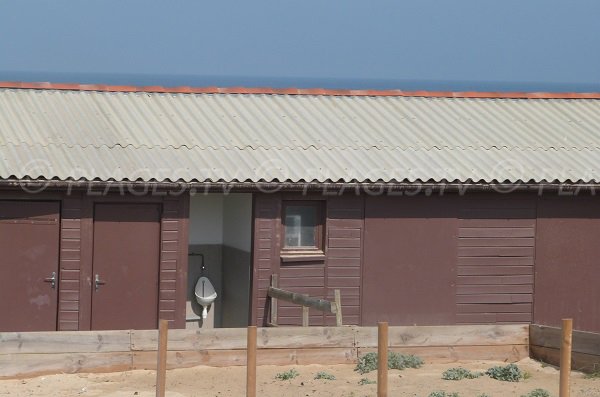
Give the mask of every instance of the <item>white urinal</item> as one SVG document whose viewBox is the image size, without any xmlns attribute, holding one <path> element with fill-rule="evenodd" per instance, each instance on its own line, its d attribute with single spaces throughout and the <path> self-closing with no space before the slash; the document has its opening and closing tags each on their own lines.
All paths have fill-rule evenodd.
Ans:
<svg viewBox="0 0 600 397">
<path fill-rule="evenodd" d="M 203 307 L 202 316 L 204 320 L 207 316 L 207 309 L 214 301 L 218 297 L 214 287 L 210 281 L 207 277 L 200 277 L 196 285 L 195 290 L 195 294 L 197 302 Z"/>
</svg>

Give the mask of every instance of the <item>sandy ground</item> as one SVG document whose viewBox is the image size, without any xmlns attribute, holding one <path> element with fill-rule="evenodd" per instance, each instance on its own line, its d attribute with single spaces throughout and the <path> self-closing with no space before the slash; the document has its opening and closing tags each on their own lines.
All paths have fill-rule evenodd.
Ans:
<svg viewBox="0 0 600 397">
<path fill-rule="evenodd" d="M 389 372 L 390 396 L 426 397 L 433 391 L 458 392 L 461 397 L 478 397 L 482 392 L 492 397 L 520 396 L 536 388 L 545 388 L 554 396 L 558 396 L 558 371 L 552 367 L 545 367 L 534 361 L 527 359 L 518 363 L 519 367 L 531 374 L 531 378 L 518 383 L 502 382 L 485 377 L 469 380 L 453 381 L 441 380 L 443 370 L 458 366 L 480 371 L 501 363 L 476 361 L 450 364 L 428 364 L 419 369 L 410 369 L 402 371 L 393 370 Z M 376 371 L 362 376 L 354 370 L 354 366 L 346 365 L 323 366 L 319 365 L 303 366 L 262 366 L 258 368 L 258 397 L 314 397 L 336 396 L 355 397 L 376 396 L 376 384 L 359 385 L 360 378 L 376 379 Z M 17 380 L 0 380 L 0 396 L 104 396 L 115 397 L 134 396 L 145 397 L 154 396 L 155 375 L 153 371 L 130 371 L 120 373 L 98 374 L 64 374 Z M 170 370 L 167 374 L 167 396 L 229 397 L 228 396 L 245 396 L 245 367 L 214 368 L 210 367 L 194 367 L 196 368 Z M 576 397 L 600 397 L 600 379 L 585 379 L 582 373 L 573 373 L 571 396 Z M 287 381 L 275 380 L 275 374 L 294 368 L 301 374 L 297 378 Z M 315 380 L 314 375 L 320 371 L 325 371 L 337 377 L 334 381 Z"/>
</svg>

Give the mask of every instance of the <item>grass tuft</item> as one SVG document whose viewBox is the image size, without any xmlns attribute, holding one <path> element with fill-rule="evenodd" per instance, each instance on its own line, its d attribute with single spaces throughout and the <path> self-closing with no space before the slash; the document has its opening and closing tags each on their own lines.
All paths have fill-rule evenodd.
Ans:
<svg viewBox="0 0 600 397">
<path fill-rule="evenodd" d="M 289 370 L 284 372 L 278 373 L 276 374 L 275 378 L 279 380 L 290 380 L 298 376 L 299 376 L 299 372 L 293 368 Z"/>
<path fill-rule="evenodd" d="M 334 380 L 337 378 L 332 374 L 328 373 L 324 371 L 321 371 L 317 373 L 314 378 L 316 380 Z"/>
<path fill-rule="evenodd" d="M 444 391 L 433 391 L 435 392 L 431 392 L 428 397 L 460 397 L 458 393 L 454 392 L 453 393 L 449 393 Z"/>
<path fill-rule="evenodd" d="M 509 364 L 505 366 L 498 366 L 490 368 L 486 371 L 486 375 L 494 379 L 502 381 L 511 382 L 518 382 L 524 378 L 523 373 L 517 365 L 513 364 Z"/>
<path fill-rule="evenodd" d="M 362 386 L 363 385 L 375 384 L 377 382 L 373 380 L 369 380 L 368 378 L 361 378 L 358 383 L 358 384 Z"/>
<path fill-rule="evenodd" d="M 547 390 L 543 389 L 537 388 L 526 394 L 525 395 L 521 395 L 521 397 L 550 397 L 550 393 Z"/>
<path fill-rule="evenodd" d="M 419 357 L 412 355 L 400 354 L 402 353 L 388 352 L 388 368 L 402 370 L 408 368 L 419 368 L 424 364 L 423 360 Z M 359 357 L 355 370 L 362 374 L 368 373 L 377 369 L 378 361 L 378 354 L 375 352 L 371 352 Z"/>
<path fill-rule="evenodd" d="M 451 368 L 445 371 L 442 375 L 442 379 L 447 380 L 452 380 L 473 379 L 478 378 L 485 374 L 481 372 L 473 372 L 467 369 L 460 367 L 455 368 Z"/>
</svg>

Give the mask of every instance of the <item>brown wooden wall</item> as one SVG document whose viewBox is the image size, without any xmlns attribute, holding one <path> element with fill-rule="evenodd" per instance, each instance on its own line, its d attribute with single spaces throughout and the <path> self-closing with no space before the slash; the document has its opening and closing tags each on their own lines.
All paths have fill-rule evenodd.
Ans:
<svg viewBox="0 0 600 397">
<path fill-rule="evenodd" d="M 457 203 L 454 197 L 366 197 L 365 250 L 363 277 L 363 325 L 373 325 L 380 321 L 387 321 L 392 325 L 442 325 L 455 323 L 456 267 Z"/>
<path fill-rule="evenodd" d="M 138 202 L 159 203 L 162 207 L 160 253 L 159 298 L 158 317 L 172 320 L 175 327 L 181 328 L 185 327 L 185 296 L 187 279 L 187 264 L 189 196 L 185 194 L 172 197 L 164 192 L 157 195 L 101 195 L 96 192 L 92 196 L 83 191 L 52 191 L 36 194 L 5 190 L 0 193 L 0 198 L 14 200 L 29 200 L 58 201 L 61 205 L 60 239 L 57 326 L 58 330 L 90 330 L 91 318 L 93 229 L 93 212 L 94 204 L 100 202 Z"/>
<path fill-rule="evenodd" d="M 62 199 L 60 243 L 59 297 L 58 308 L 58 330 L 79 330 L 80 298 L 80 285 L 82 262 L 82 257 L 81 253 L 82 245 L 82 197 L 80 193 L 73 197 L 66 197 Z"/>
<path fill-rule="evenodd" d="M 538 324 L 559 327 L 563 318 L 574 318 L 574 329 L 585 331 L 600 332 L 600 197 L 545 197 L 539 200 L 537 227 L 534 322 Z"/>
<path fill-rule="evenodd" d="M 457 195 L 401 197 L 366 197 L 366 236 L 364 265 L 363 324 L 368 325 L 384 320 L 396 325 L 421 325 L 515 323 L 531 322 L 533 315 L 533 280 L 535 245 L 536 197 L 532 195 L 471 194 L 463 197 Z"/>
<path fill-rule="evenodd" d="M 326 244 L 326 263 L 282 263 L 280 257 L 281 221 L 280 216 L 282 195 L 255 195 L 255 300 L 254 321 L 260 324 L 266 323 L 266 291 L 271 273 L 280 274 L 282 287 L 294 291 L 332 298 L 332 289 L 339 288 L 343 290 L 344 320 L 362 325 L 373 325 L 378 321 L 387 321 L 394 325 L 430 325 L 498 323 L 531 323 L 558 326 L 562 317 L 574 317 L 576 329 L 600 332 L 600 289 L 596 287 L 600 274 L 600 198 L 563 196 L 555 192 L 541 196 L 522 193 L 502 194 L 490 192 L 437 196 L 382 196 L 320 197 L 327 201 Z M 285 324 L 300 324 L 300 308 L 282 304 L 279 315 Z M 317 313 L 311 313 L 311 323 L 331 323 L 332 319 L 321 319 Z"/>
<path fill-rule="evenodd" d="M 325 232 L 326 245 L 324 257 L 314 260 L 282 261 L 281 254 L 281 204 L 283 200 L 308 198 L 291 194 L 274 194 L 266 195 L 256 194 L 254 200 L 254 244 L 253 301 L 252 322 L 261 325 L 267 324 L 269 310 L 266 295 L 272 274 L 277 274 L 279 279 L 279 287 L 290 291 L 333 300 L 335 288 L 341 290 L 344 324 L 360 324 L 360 279 L 361 271 L 363 226 L 364 222 L 362 197 L 353 196 L 331 197 L 315 196 L 310 199 L 321 200 L 326 209 Z M 278 311 L 278 324 L 283 325 L 300 325 L 302 317 L 301 307 L 287 302 L 279 302 Z M 335 325 L 335 317 L 310 309 L 310 325 Z"/>
<path fill-rule="evenodd" d="M 533 282 L 535 247 L 536 201 L 535 197 L 518 196 L 514 197 L 508 196 L 499 199 L 493 195 L 486 195 L 476 198 L 465 197 L 460 202 L 458 233 L 457 277 L 456 297 L 457 309 L 456 322 L 460 324 L 504 323 L 531 323 L 533 315 Z"/>
</svg>

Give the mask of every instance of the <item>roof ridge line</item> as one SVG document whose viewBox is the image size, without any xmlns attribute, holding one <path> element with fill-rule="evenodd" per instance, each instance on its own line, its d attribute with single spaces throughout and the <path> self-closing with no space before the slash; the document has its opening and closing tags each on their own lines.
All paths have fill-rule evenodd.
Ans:
<svg viewBox="0 0 600 397">
<path fill-rule="evenodd" d="M 306 88 L 237 87 L 218 87 L 214 86 L 200 87 L 181 86 L 175 87 L 92 84 L 67 83 L 34 82 L 0 81 L 0 89 L 26 89 L 113 92 L 179 93 L 184 94 L 256 94 L 279 95 L 305 95 L 338 96 L 421 97 L 440 98 L 508 99 L 600 99 L 600 92 L 490 92 L 466 91 L 462 92 L 448 91 L 433 91 L 421 90 L 407 91 L 399 89 L 381 90 L 366 89 L 362 90 L 342 89 Z"/>
</svg>

